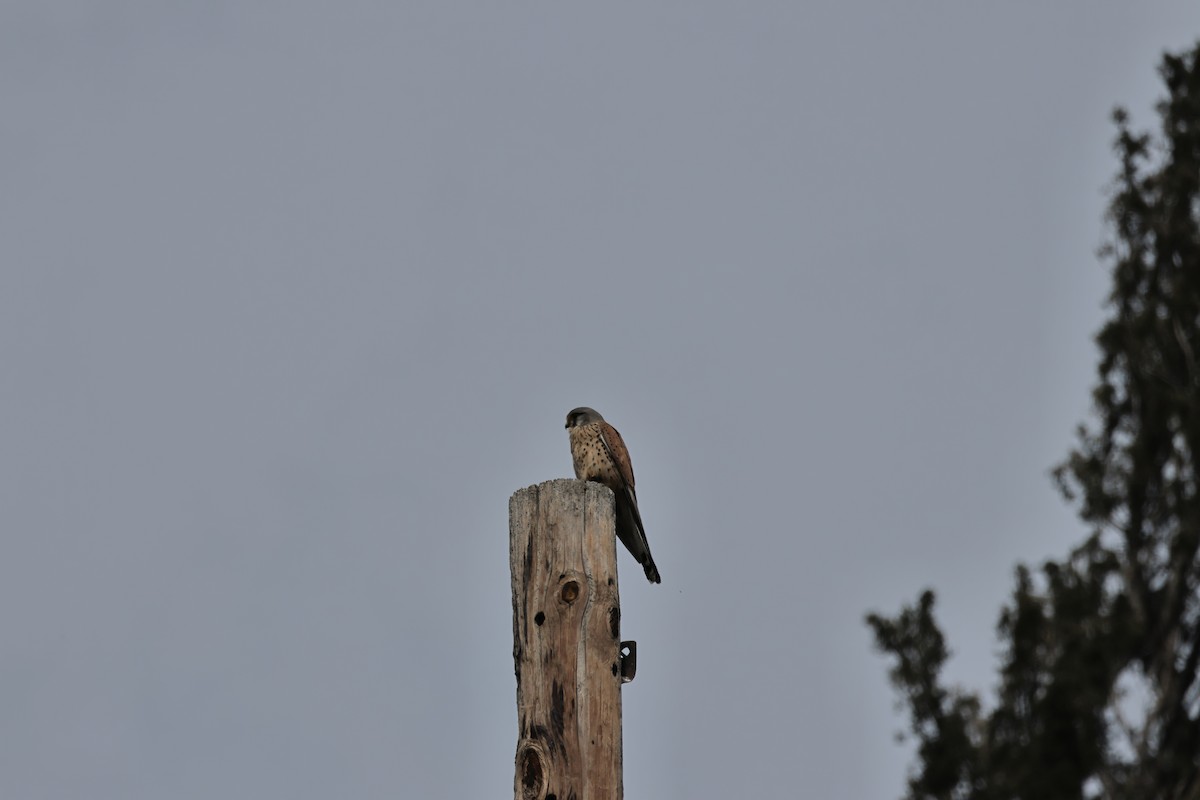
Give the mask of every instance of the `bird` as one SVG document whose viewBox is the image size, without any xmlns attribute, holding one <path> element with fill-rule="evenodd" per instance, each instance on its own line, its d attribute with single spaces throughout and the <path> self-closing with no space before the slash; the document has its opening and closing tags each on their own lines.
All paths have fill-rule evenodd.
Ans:
<svg viewBox="0 0 1200 800">
<path fill-rule="evenodd" d="M 628 451 L 619 432 L 596 411 L 588 407 L 578 407 L 568 412 L 565 426 L 568 431 L 575 474 L 578 479 L 601 483 L 613 491 L 615 498 L 615 520 L 617 536 L 642 567 L 650 583 L 661 584 L 661 578 L 650 551 L 637 501 L 634 475 Z"/>
</svg>

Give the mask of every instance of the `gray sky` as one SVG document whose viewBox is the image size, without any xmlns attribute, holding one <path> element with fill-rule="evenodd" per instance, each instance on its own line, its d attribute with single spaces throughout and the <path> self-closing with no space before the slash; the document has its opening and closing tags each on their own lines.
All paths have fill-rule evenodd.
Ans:
<svg viewBox="0 0 1200 800">
<path fill-rule="evenodd" d="M 988 687 L 997 647 L 992 630 L 1016 561 L 1061 555 L 1082 531 L 1047 479 L 1087 409 L 1106 275 L 1096 262 L 1117 102 L 1148 123 L 1160 51 L 1188 46 L 1200 30 L 1200 6 L 1190 2 L 934 3 L 469 3 L 8 0 L 0 6 L 0 408 L 0 797 L 49 799 L 505 797 L 511 790 L 516 732 L 507 542 L 507 497 L 519 487 L 571 474 L 564 414 L 591 404 L 622 431 L 636 465 L 643 517 L 665 583 L 651 587 L 623 552 L 623 634 L 640 642 L 638 679 L 623 690 L 627 798 L 791 797 L 896 798 L 909 754 L 891 738 L 902 722 L 862 617 L 936 587 L 953 648 L 952 680 Z"/>
</svg>

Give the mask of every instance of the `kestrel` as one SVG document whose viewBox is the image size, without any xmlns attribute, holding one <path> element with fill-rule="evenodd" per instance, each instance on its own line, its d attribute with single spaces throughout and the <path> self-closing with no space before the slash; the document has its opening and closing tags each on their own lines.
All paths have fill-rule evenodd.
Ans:
<svg viewBox="0 0 1200 800">
<path fill-rule="evenodd" d="M 653 583 L 661 583 L 661 578 L 650 552 L 637 502 L 634 476 L 628 451 L 619 433 L 596 411 L 587 407 L 578 407 L 568 413 L 565 426 L 568 430 L 575 473 L 578 479 L 598 482 L 610 488 L 615 496 L 616 533 L 620 540 L 639 563 L 643 565 L 646 577 Z"/>
</svg>

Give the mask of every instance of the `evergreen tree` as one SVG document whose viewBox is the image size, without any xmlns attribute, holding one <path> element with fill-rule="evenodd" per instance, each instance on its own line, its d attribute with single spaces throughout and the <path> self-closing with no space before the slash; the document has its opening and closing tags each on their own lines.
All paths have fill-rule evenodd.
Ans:
<svg viewBox="0 0 1200 800">
<path fill-rule="evenodd" d="M 1160 70 L 1168 95 L 1157 107 L 1162 129 L 1155 135 L 1132 132 L 1126 112 L 1115 111 L 1119 168 L 1108 211 L 1110 241 L 1099 253 L 1114 274 L 1108 318 L 1096 338 L 1100 353 L 1093 422 L 1079 428 L 1077 446 L 1054 472 L 1060 488 L 1092 531 L 1063 561 L 1046 562 L 1037 572 L 1018 567 L 1014 595 L 1001 614 L 998 629 L 1004 647 L 995 708 L 985 710 L 977 695 L 946 689 L 941 674 L 948 650 L 933 615 L 934 595 L 929 591 L 895 617 L 867 616 L 878 646 L 892 661 L 891 679 L 907 705 L 918 750 L 907 797 L 985 800 L 1105 798 L 1112 800 L 1200 800 L 1200 494 L 1196 483 L 1200 452 L 1200 88 L 1200 44 L 1186 53 L 1164 56 Z"/>
</svg>

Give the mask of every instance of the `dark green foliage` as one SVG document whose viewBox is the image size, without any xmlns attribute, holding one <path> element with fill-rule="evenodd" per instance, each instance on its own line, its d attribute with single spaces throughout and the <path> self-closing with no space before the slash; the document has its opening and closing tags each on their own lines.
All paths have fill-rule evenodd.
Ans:
<svg viewBox="0 0 1200 800">
<path fill-rule="evenodd" d="M 1077 446 L 1054 472 L 1059 485 L 1093 533 L 1063 561 L 1046 563 L 1036 574 L 1020 566 L 1015 589 L 997 627 L 1004 647 L 995 708 L 984 710 L 977 696 L 946 690 L 940 679 L 948 648 L 933 616 L 934 594 L 928 591 L 894 618 L 868 616 L 878 647 L 894 661 L 890 676 L 909 708 L 912 731 L 920 746 L 907 797 L 985 800 L 1054 800 L 1097 796 L 1114 800 L 1200 800 L 1200 501 L 1195 467 L 1200 445 L 1200 48 L 1164 57 L 1160 71 L 1168 93 L 1158 108 L 1162 129 L 1156 136 L 1131 132 L 1125 112 L 1115 112 L 1120 163 L 1109 209 L 1111 240 L 1100 253 L 1112 269 L 1111 314 L 1096 338 L 1100 353 L 1093 424 L 1080 427 Z M 1139 687 L 1122 703 L 1127 686 Z"/>
<path fill-rule="evenodd" d="M 934 594 L 926 590 L 915 607 L 906 608 L 892 621 L 871 614 L 867 620 L 874 629 L 878 646 L 895 657 L 895 663 L 890 672 L 891 680 L 904 695 L 912 714 L 912 727 L 919 740 L 920 772 L 909 781 L 913 797 L 950 798 L 959 785 L 973 785 L 975 781 L 977 740 L 971 729 L 980 712 L 976 698 L 951 693 L 942 687 L 939 679 L 942 667 L 948 655 L 943 636 L 932 616 Z"/>
</svg>

